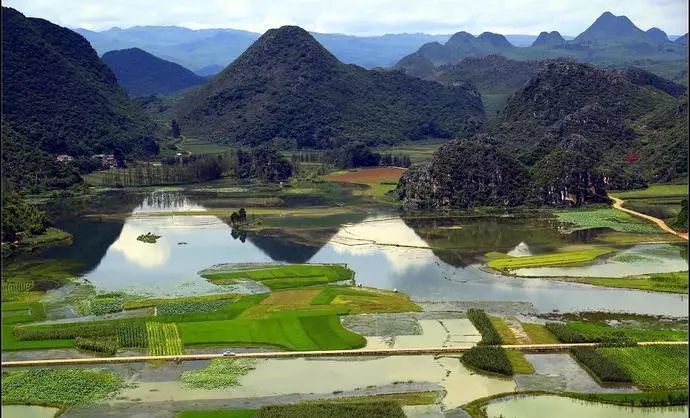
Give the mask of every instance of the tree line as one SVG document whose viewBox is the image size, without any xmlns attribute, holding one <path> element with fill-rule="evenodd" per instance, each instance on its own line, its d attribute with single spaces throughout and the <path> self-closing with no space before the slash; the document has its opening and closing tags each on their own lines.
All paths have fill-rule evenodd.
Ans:
<svg viewBox="0 0 690 418">
<path fill-rule="evenodd" d="M 336 168 L 341 169 L 347 169 L 360 167 L 383 166 L 390 166 L 407 167 L 411 166 L 411 160 L 409 156 L 405 154 L 379 153 L 372 150 L 362 143 L 353 143 L 340 148 L 322 151 L 302 151 L 292 155 L 292 159 L 293 163 L 320 163 L 332 165 Z"/>
<path fill-rule="evenodd" d="M 129 187 L 163 185 L 201 182 L 213 180 L 223 177 L 233 177 L 239 179 L 257 179 L 269 182 L 277 182 L 287 180 L 292 174 L 292 164 L 274 149 L 267 147 L 260 147 L 248 151 L 240 149 L 217 155 L 194 155 L 170 157 L 162 160 L 160 165 L 144 164 L 125 169 L 115 169 L 105 172 L 102 177 L 102 185 L 112 187 Z"/>
</svg>

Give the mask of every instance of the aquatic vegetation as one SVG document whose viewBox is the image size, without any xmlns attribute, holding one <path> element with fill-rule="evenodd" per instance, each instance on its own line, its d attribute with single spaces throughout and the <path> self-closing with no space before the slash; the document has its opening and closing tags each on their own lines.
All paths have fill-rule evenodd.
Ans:
<svg viewBox="0 0 690 418">
<path fill-rule="evenodd" d="M 589 207 L 564 211 L 555 211 L 554 213 L 561 222 L 572 224 L 571 231 L 593 228 L 598 228 L 607 227 L 620 232 L 647 233 L 658 233 L 660 228 L 649 222 L 643 221 L 627 213 L 605 206 L 607 207 Z"/>
<path fill-rule="evenodd" d="M 148 355 L 155 356 L 178 355 L 183 353 L 182 342 L 176 324 L 172 323 L 146 322 L 148 350 L 147 351 Z"/>
<path fill-rule="evenodd" d="M 532 344 L 550 344 L 559 343 L 559 340 L 543 325 L 535 323 L 531 323 L 523 322 L 521 326 L 528 336 Z"/>
<path fill-rule="evenodd" d="M 181 380 L 186 386 L 194 388 L 211 389 L 215 389 L 236 386 L 239 384 L 239 379 L 255 368 L 256 361 L 252 359 L 219 358 L 209 361 L 208 365 L 202 369 L 186 371 L 182 373 Z"/>
<path fill-rule="evenodd" d="M 571 352 L 578 362 L 583 365 L 601 381 L 605 382 L 628 383 L 632 382 L 632 378 L 629 372 L 617 362 L 613 361 L 594 348 L 585 347 L 572 348 Z"/>
<path fill-rule="evenodd" d="M 475 309 L 469 309 L 467 312 L 467 316 L 475 327 L 480 333 L 482 336 L 482 341 L 478 344 L 489 345 L 498 345 L 503 343 L 501 336 L 492 323 L 488 315 L 484 311 Z"/>
<path fill-rule="evenodd" d="M 319 418 L 323 417 L 336 418 L 404 418 L 405 415 L 400 404 L 390 401 L 381 401 L 377 402 L 349 403 L 333 403 L 329 402 L 317 403 L 313 403 L 307 402 L 295 404 L 265 406 L 258 410 L 254 416 L 257 418 L 291 418 L 295 417 L 308 418 Z"/>
<path fill-rule="evenodd" d="M 3 403 L 16 404 L 49 405 L 71 406 L 77 404 L 84 404 L 110 398 L 126 386 L 122 377 L 110 371 L 97 370 L 56 368 L 52 369 L 40 368 L 2 372 L 2 393 Z"/>
<path fill-rule="evenodd" d="M 199 273 L 202 277 L 212 281 L 222 281 L 242 279 L 248 279 L 258 281 L 274 290 L 318 285 L 354 279 L 354 272 L 342 264 L 276 264 L 266 263 L 264 264 L 242 264 L 214 266 Z"/>
<path fill-rule="evenodd" d="M 479 346 L 475 346 L 463 354 L 461 358 L 462 363 L 470 368 L 509 376 L 514 373 L 511 361 L 503 348 L 499 347 Z"/>
<path fill-rule="evenodd" d="M 639 347 L 626 347 L 604 348 L 598 349 L 605 357 L 618 364 L 632 376 L 632 380 L 635 385 L 646 390 L 686 389 L 688 385 L 688 346 L 641 346 Z"/>
<path fill-rule="evenodd" d="M 140 235 L 137 238 L 138 241 L 141 241 L 147 243 L 156 243 L 159 238 L 161 238 L 161 236 L 148 232 L 148 233 Z"/>
<path fill-rule="evenodd" d="M 614 249 L 606 247 L 594 247 L 589 249 L 576 251 L 567 251 L 555 253 L 530 256 L 520 257 L 500 257 L 491 259 L 487 262 L 487 266 L 496 270 L 503 271 L 513 270 L 523 268 L 572 265 L 576 265 L 591 262 L 600 256 L 614 252 Z"/>
</svg>

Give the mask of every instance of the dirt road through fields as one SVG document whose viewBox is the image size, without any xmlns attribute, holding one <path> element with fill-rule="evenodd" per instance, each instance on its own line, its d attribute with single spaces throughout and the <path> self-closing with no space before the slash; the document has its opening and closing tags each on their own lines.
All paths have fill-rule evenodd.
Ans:
<svg viewBox="0 0 690 418">
<path fill-rule="evenodd" d="M 311 351 L 260 352 L 237 353 L 230 356 L 225 356 L 221 353 L 196 354 L 164 356 L 138 356 L 116 357 L 88 358 L 49 359 L 39 360 L 6 361 L 1 363 L 1 368 L 14 367 L 49 366 L 91 364 L 131 363 L 153 361 L 172 361 L 176 362 L 200 360 L 209 360 L 217 358 L 285 358 L 314 357 L 349 357 L 372 356 L 413 355 L 445 355 L 460 354 L 473 348 L 468 346 L 448 347 L 413 348 L 399 348 L 368 350 L 345 350 Z M 599 347 L 601 343 L 560 343 L 558 344 L 536 344 L 504 345 L 500 346 L 507 350 L 517 350 L 525 352 L 555 352 L 566 351 L 572 348 L 581 347 Z M 638 345 L 687 345 L 689 341 L 652 341 L 650 342 L 639 342 Z"/>
<path fill-rule="evenodd" d="M 623 207 L 624 200 L 615 197 L 609 196 L 614 202 L 613 205 L 614 208 L 633 215 L 639 217 L 649 220 L 653 222 L 658 225 L 661 229 L 667 232 L 688 240 L 688 233 L 686 232 L 684 233 L 676 231 L 668 226 L 664 221 L 658 218 L 645 214 L 628 209 Z"/>
</svg>

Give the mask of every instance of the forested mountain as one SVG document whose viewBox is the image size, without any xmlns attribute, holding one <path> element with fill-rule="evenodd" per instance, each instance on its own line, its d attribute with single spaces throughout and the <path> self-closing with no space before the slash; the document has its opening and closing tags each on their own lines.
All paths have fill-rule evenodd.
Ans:
<svg viewBox="0 0 690 418">
<path fill-rule="evenodd" d="M 110 51 L 103 55 L 102 59 L 111 69 L 115 75 L 118 82 L 130 97 L 157 95 L 166 95 L 196 85 L 206 82 L 206 78 L 198 75 L 178 64 L 161 59 L 138 48 L 132 48 L 123 50 Z"/>
<path fill-rule="evenodd" d="M 687 67 L 687 49 L 682 45 L 683 40 L 671 42 L 666 34 L 658 28 L 652 28 L 646 32 L 638 28 L 626 16 L 615 16 L 609 12 L 605 12 L 585 31 L 572 40 L 566 40 L 557 32 L 542 32 L 530 47 L 520 48 L 506 44 L 499 35 L 485 33 L 477 37 L 465 32 L 456 33 L 444 44 L 436 42 L 423 45 L 418 51 L 401 59 L 394 67 L 412 75 L 424 78 L 430 74 L 430 66 L 436 66 L 456 63 L 467 57 L 481 57 L 492 54 L 498 54 L 516 60 L 538 60 L 558 58 L 566 58 L 606 65 L 624 66 L 635 62 L 637 66 L 646 60 L 649 70 L 678 81 L 683 79 L 682 71 Z"/>
<path fill-rule="evenodd" d="M 154 155 L 158 149 L 152 124 L 144 114 L 129 100 L 124 92 L 118 85 L 112 72 L 98 57 L 87 41 L 78 34 L 41 19 L 27 18 L 12 8 L 3 8 L 2 19 L 3 94 L 2 99 L 3 120 L 31 147 L 52 154 L 64 153 L 76 156 L 120 150 L 125 154 Z"/>
<path fill-rule="evenodd" d="M 525 85 L 539 70 L 543 68 L 547 61 L 522 61 L 512 60 L 499 55 L 492 54 L 484 57 L 466 57 L 456 64 L 448 64 L 436 67 L 431 66 L 430 71 L 424 78 L 428 80 L 436 81 L 446 85 L 453 85 L 460 82 L 469 82 L 477 88 L 481 94 L 486 113 L 490 119 L 501 113 L 509 96 Z"/>
<path fill-rule="evenodd" d="M 495 164 L 485 181 L 492 202 L 505 201 L 505 205 L 523 204 L 574 205 L 606 201 L 606 190 L 644 186 L 645 181 L 670 181 L 687 175 L 687 93 L 686 88 L 635 67 L 621 70 L 599 68 L 593 65 L 562 60 L 540 63 L 541 69 L 511 96 L 496 123 L 487 134 L 476 135 L 467 141 L 497 150 L 502 157 L 491 157 Z M 478 174 L 462 167 L 456 167 L 454 161 L 472 161 L 467 151 L 471 146 L 465 144 L 461 146 L 442 147 L 428 167 L 422 167 L 405 175 L 399 184 L 398 193 L 405 206 L 412 208 L 464 207 L 492 203 L 481 199 L 463 199 L 457 196 L 474 195 Z M 526 183 L 521 199 L 516 199 L 513 190 L 517 185 L 508 184 L 504 174 L 516 172 L 515 164 L 524 168 Z"/>
<path fill-rule="evenodd" d="M 446 138 L 470 135 L 479 129 L 485 120 L 479 95 L 474 88 L 465 84 L 450 87 L 404 75 L 399 72 L 373 71 L 340 62 L 303 29 L 291 25 L 268 31 L 242 55 L 209 83 L 192 92 L 177 104 L 176 118 L 184 132 L 221 142 L 256 145 L 280 138 L 295 142 L 298 146 L 329 148 L 354 140 L 369 143 L 381 143 L 429 137 Z"/>
</svg>

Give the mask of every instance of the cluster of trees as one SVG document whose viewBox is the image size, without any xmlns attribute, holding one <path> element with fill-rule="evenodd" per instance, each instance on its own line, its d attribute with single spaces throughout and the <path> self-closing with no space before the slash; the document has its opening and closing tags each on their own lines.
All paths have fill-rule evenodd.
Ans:
<svg viewBox="0 0 690 418">
<path fill-rule="evenodd" d="M 258 179 L 269 182 L 277 182 L 287 180 L 292 174 L 292 165 L 274 149 L 267 147 L 259 147 L 250 151 L 240 150 L 217 155 L 194 155 L 171 157 L 163 160 L 161 165 L 145 164 L 126 169 L 110 170 L 103 175 L 102 184 L 111 187 L 129 187 L 188 183 L 208 181 L 227 176 L 243 179 Z"/>
<path fill-rule="evenodd" d="M 293 155 L 292 159 L 294 163 L 310 162 L 323 163 L 332 165 L 340 169 L 345 169 L 361 167 L 382 166 L 390 166 L 409 167 L 411 164 L 410 156 L 403 154 L 393 154 L 389 153 L 383 154 L 373 151 L 363 143 L 353 143 L 339 148 L 323 151 L 311 151 L 301 152 Z"/>
<path fill-rule="evenodd" d="M 231 225 L 235 226 L 247 223 L 247 216 L 245 208 L 241 208 L 238 212 L 233 212 L 230 217 Z"/>
<path fill-rule="evenodd" d="M 24 202 L 18 194 L 14 192 L 2 192 L 2 242 L 13 242 L 18 239 L 22 235 L 37 235 L 43 233 L 46 229 L 48 225 L 48 220 L 45 213 L 34 206 Z"/>
</svg>

